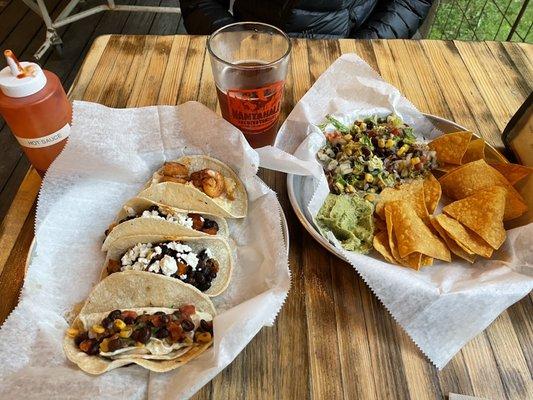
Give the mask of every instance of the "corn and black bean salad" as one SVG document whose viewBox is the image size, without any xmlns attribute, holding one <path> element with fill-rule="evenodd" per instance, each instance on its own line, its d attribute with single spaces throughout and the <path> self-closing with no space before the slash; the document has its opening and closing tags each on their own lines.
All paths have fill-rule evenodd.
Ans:
<svg viewBox="0 0 533 400">
<path fill-rule="evenodd" d="M 147 346 L 151 339 L 157 339 L 171 349 L 195 343 L 206 343 L 211 341 L 213 336 L 213 322 L 202 319 L 196 323 L 192 317 L 195 313 L 195 308 L 192 304 L 181 307 L 170 314 L 163 312 L 157 312 L 153 315 L 145 314 L 139 314 L 132 310 L 114 310 L 98 324 L 94 325 L 87 331 L 81 331 L 75 328 L 67 329 L 67 335 L 73 338 L 77 347 L 88 355 L 114 356 L 121 348 L 125 352 L 139 352 L 139 348 L 143 348 Z"/>
<path fill-rule="evenodd" d="M 374 201 L 376 197 L 384 188 L 395 186 L 403 181 L 425 176 L 431 170 L 437 167 L 436 152 L 429 149 L 426 143 L 418 142 L 413 132 L 413 128 L 404 123 L 399 116 L 392 114 L 386 117 L 373 116 L 362 120 L 357 120 L 351 125 L 346 125 L 331 116 L 326 116 L 326 122 L 320 126 L 326 136 L 327 142 L 318 152 L 317 156 L 326 174 L 331 192 L 338 194 L 344 193 L 353 194 L 358 194 L 370 201 Z"/>
</svg>

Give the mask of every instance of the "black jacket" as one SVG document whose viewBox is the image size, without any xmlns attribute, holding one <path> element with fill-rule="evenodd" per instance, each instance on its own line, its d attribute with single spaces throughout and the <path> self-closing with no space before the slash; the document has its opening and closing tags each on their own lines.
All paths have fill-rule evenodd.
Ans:
<svg viewBox="0 0 533 400">
<path fill-rule="evenodd" d="M 256 21 L 268 23 L 277 26 L 292 36 L 315 38 L 338 38 L 342 37 L 363 38 L 410 38 L 418 29 L 424 20 L 434 0 L 235 0 L 233 7 L 233 14 L 229 12 L 230 0 L 180 0 L 181 7 L 186 29 L 191 34 L 208 34 L 225 25 L 238 21 Z"/>
</svg>

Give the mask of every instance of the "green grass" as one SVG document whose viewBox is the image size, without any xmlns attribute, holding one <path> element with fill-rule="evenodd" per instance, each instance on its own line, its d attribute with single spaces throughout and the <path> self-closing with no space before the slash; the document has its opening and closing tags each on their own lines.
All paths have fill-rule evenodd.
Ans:
<svg viewBox="0 0 533 400">
<path fill-rule="evenodd" d="M 437 11 L 428 38 L 450 40 L 454 39 L 463 40 L 493 40 L 502 41 L 506 40 L 525 0 L 442 0 Z M 533 1 L 530 2 L 520 20 L 517 29 L 510 40 L 514 41 L 533 43 Z"/>
</svg>

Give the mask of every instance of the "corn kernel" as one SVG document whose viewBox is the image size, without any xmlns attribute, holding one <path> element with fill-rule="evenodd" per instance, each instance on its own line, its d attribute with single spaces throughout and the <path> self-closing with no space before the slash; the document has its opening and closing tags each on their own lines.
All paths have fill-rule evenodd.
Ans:
<svg viewBox="0 0 533 400">
<path fill-rule="evenodd" d="M 79 333 L 79 330 L 75 328 L 71 327 L 72 328 L 68 328 L 66 332 L 67 336 L 71 338 L 75 338 Z"/>
<path fill-rule="evenodd" d="M 350 148 L 348 148 L 344 150 L 344 152 L 347 156 L 351 156 L 353 154 L 353 150 Z"/>
<path fill-rule="evenodd" d="M 409 148 L 409 146 L 405 144 L 397 151 L 397 155 L 400 156 L 402 156 Z"/>
<path fill-rule="evenodd" d="M 135 345 L 135 347 L 139 347 L 140 348 L 145 346 L 144 344 L 140 342 L 136 342 Z"/>
<path fill-rule="evenodd" d="M 379 139 L 378 140 L 378 147 L 380 148 L 384 148 L 386 143 L 385 144 L 385 139 L 381 138 Z"/>
<path fill-rule="evenodd" d="M 355 193 L 355 189 L 352 185 L 348 184 L 346 187 L 346 192 L 351 193 Z"/>
<path fill-rule="evenodd" d="M 361 130 L 365 130 L 367 128 L 367 124 L 364 122 L 362 122 L 359 126 Z"/>
<path fill-rule="evenodd" d="M 412 158 L 411 159 L 411 163 L 412 165 L 416 165 L 416 164 L 420 163 L 420 158 L 418 157 L 414 157 Z"/>
<path fill-rule="evenodd" d="M 106 338 L 107 339 L 103 339 L 99 346 L 99 348 L 101 352 L 108 352 L 109 350 L 108 344 L 109 340 Z"/>
<path fill-rule="evenodd" d="M 125 328 L 126 326 L 125 322 L 120 319 L 116 319 L 114 322 L 114 326 L 119 329 L 121 330 Z"/>
<path fill-rule="evenodd" d="M 200 343 L 206 343 L 210 341 L 211 341 L 211 334 L 208 332 L 197 332 L 195 335 L 196 341 Z"/>
<path fill-rule="evenodd" d="M 376 198 L 376 196 L 374 194 L 370 193 L 365 196 L 365 200 L 369 201 L 370 202 L 374 202 Z"/>
<path fill-rule="evenodd" d="M 133 330 L 131 329 L 133 328 L 127 328 L 120 331 L 119 336 L 122 338 L 129 338 L 131 335 Z"/>
<path fill-rule="evenodd" d="M 393 147 L 394 143 L 395 142 L 391 139 L 388 139 L 385 144 L 386 149 L 387 148 L 389 148 Z"/>
<path fill-rule="evenodd" d="M 343 140 L 344 139 L 347 141 L 353 140 L 351 139 L 353 138 L 351 134 L 347 134 L 343 136 Z"/>
<path fill-rule="evenodd" d="M 344 186 L 339 182 L 336 182 L 335 185 L 340 191 L 343 191 L 344 190 Z"/>
<path fill-rule="evenodd" d="M 92 331 L 97 334 L 100 334 L 105 332 L 105 328 L 103 326 L 96 324 L 92 326 Z"/>
<path fill-rule="evenodd" d="M 365 175 L 365 181 L 369 183 L 373 182 L 374 178 L 371 174 L 367 173 Z"/>
</svg>

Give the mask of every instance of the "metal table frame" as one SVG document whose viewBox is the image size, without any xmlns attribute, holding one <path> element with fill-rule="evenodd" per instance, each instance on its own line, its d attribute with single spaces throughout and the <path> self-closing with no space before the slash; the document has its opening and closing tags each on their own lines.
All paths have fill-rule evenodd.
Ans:
<svg viewBox="0 0 533 400">
<path fill-rule="evenodd" d="M 166 13 L 182 14 L 180 7 L 143 6 L 133 5 L 119 5 L 115 4 L 114 0 L 105 0 L 108 4 L 102 4 L 74 14 L 72 13 L 77 5 L 84 0 L 72 0 L 68 3 L 55 20 L 52 19 L 43 0 L 22 0 L 28 7 L 42 18 L 46 26 L 46 37 L 44 42 L 39 48 L 34 55 L 35 59 L 39 60 L 50 48 L 51 46 L 55 46 L 57 50 L 61 51 L 62 40 L 57 31 L 57 29 L 97 13 L 105 11 L 147 12 Z"/>
</svg>

